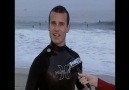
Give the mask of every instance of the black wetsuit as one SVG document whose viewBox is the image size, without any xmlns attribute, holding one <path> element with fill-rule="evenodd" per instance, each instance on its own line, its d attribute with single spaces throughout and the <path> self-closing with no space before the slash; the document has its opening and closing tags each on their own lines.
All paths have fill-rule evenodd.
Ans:
<svg viewBox="0 0 129 90">
<path fill-rule="evenodd" d="M 59 47 L 53 43 L 51 41 L 51 44 L 49 45 L 36 57 L 31 66 L 30 69 L 26 85 L 25 90 L 58 90 L 75 90 L 75 83 L 79 90 L 83 89 L 84 87 L 79 81 L 77 76 L 77 72 L 75 68 L 72 68 L 70 72 L 69 73 L 67 64 L 71 61 L 79 57 L 79 55 L 75 52 L 67 47 L 66 45 L 61 47 Z M 76 66 L 82 71 L 82 63 Z"/>
</svg>

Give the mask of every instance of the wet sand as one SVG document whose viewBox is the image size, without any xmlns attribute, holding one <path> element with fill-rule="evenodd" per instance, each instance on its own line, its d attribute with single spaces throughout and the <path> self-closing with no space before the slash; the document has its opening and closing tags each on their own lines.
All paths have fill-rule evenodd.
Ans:
<svg viewBox="0 0 129 90">
<path fill-rule="evenodd" d="M 17 68 L 15 70 L 15 90 L 25 90 L 25 87 L 28 75 L 29 69 Z M 110 83 L 116 84 L 115 83 L 115 77 L 110 76 L 106 75 L 97 75 L 98 77 Z M 95 90 L 93 86 L 92 89 L 93 90 Z M 74 89 L 77 90 L 77 89 L 78 88 Z"/>
</svg>

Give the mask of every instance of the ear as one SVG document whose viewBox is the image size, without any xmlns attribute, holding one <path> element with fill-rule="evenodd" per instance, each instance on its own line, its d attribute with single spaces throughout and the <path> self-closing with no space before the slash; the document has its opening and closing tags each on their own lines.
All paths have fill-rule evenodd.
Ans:
<svg viewBox="0 0 129 90">
<path fill-rule="evenodd" d="M 69 26 L 68 24 L 66 33 L 68 33 L 70 29 L 70 24 Z"/>
</svg>

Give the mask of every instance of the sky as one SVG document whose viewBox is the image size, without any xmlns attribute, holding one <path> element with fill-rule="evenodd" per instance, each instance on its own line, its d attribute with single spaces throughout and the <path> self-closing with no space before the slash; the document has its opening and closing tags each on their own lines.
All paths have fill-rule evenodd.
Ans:
<svg viewBox="0 0 129 90">
<path fill-rule="evenodd" d="M 115 0 L 50 0 L 52 1 L 48 0 L 15 0 L 15 17 L 39 17 L 46 18 L 48 21 L 48 16 L 50 11 L 54 6 L 59 5 L 63 5 L 68 11 L 70 15 L 71 19 L 70 19 L 71 21 L 88 22 L 95 22 L 100 20 L 102 21 L 106 21 L 115 20 Z"/>
</svg>

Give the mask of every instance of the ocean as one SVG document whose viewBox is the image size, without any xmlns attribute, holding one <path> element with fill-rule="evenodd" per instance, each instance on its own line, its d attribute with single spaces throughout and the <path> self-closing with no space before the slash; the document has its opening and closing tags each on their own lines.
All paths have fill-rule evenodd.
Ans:
<svg viewBox="0 0 129 90">
<path fill-rule="evenodd" d="M 83 63 L 83 72 L 87 73 L 96 74 L 102 74 L 106 75 L 115 76 L 115 22 L 113 21 L 100 21 L 95 23 L 91 23 L 81 22 L 83 23 L 77 22 L 70 22 L 71 26 L 69 33 L 67 33 L 66 41 L 66 45 L 68 46 L 79 54 L 81 59 Z M 16 21 L 15 24 L 15 68 L 30 68 L 30 66 L 35 58 L 50 42 L 50 40 L 48 28 L 48 22 L 46 21 L 41 22 L 35 21 L 29 21 L 31 22 L 25 21 Z"/>
</svg>

